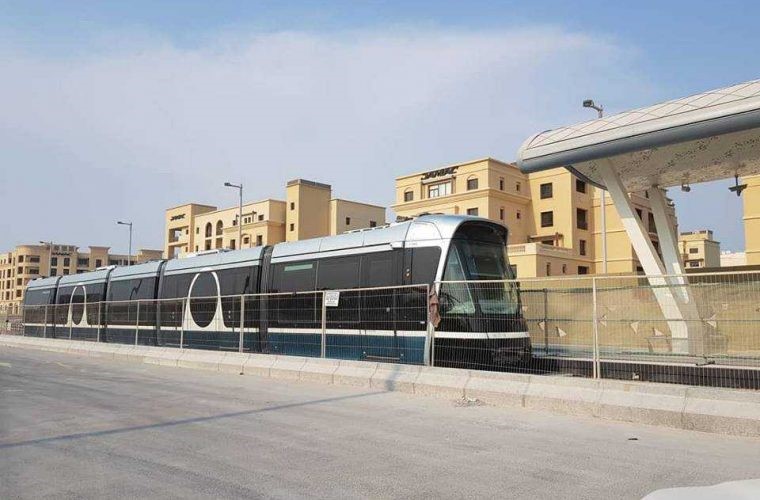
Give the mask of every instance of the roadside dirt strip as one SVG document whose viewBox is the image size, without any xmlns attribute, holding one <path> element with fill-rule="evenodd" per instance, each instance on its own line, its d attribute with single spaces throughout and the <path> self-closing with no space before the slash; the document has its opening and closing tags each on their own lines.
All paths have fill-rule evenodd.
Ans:
<svg viewBox="0 0 760 500">
<path fill-rule="evenodd" d="M 206 370 L 296 381 L 305 381 L 356 386 L 474 402 L 495 406 L 521 407 L 561 413 L 715 433 L 748 436 L 760 436 L 760 392 L 612 380 L 598 380 L 560 376 L 512 374 L 447 368 L 286 356 L 95 343 L 69 340 L 0 335 L 0 346 L 35 349 L 83 355 L 113 360 L 154 364 L 164 366 Z"/>
</svg>

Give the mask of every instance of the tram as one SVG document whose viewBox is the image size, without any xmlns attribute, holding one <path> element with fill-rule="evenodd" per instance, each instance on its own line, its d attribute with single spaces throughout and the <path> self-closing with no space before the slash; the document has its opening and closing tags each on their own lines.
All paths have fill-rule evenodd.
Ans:
<svg viewBox="0 0 760 500">
<path fill-rule="evenodd" d="M 427 290 L 437 291 L 441 323 L 435 328 L 434 355 L 437 364 L 453 366 L 505 365 L 530 359 L 530 342 L 506 252 L 507 228 L 489 220 L 470 216 L 428 215 L 406 221 L 332 236 L 232 251 L 215 251 L 182 258 L 106 269 L 70 276 L 32 280 L 28 286 L 25 304 L 57 303 L 52 326 L 31 315 L 25 323 L 25 331 L 38 336 L 41 327 L 71 338 L 92 338 L 96 327 L 101 341 L 211 349 L 237 350 L 242 339 L 244 351 L 311 356 L 321 355 L 323 326 L 326 333 L 325 356 L 343 359 L 369 359 L 421 364 L 429 347 L 427 327 Z M 339 307 L 324 307 L 324 291 L 338 291 Z"/>
</svg>

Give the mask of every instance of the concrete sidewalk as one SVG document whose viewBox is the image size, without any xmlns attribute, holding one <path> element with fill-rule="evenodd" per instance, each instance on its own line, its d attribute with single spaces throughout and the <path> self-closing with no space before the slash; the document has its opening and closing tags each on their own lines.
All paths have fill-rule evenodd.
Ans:
<svg viewBox="0 0 760 500">
<path fill-rule="evenodd" d="M 690 430 L 745 436 L 760 436 L 760 392 L 610 380 L 598 380 L 540 375 L 528 375 L 382 363 L 229 352 L 208 351 L 96 343 L 56 339 L 10 336 L 0 336 L 0 345 L 83 355 L 116 360 L 257 376 L 283 380 L 316 382 L 401 392 L 449 399 L 477 401 L 488 405 L 517 407 Z"/>
</svg>

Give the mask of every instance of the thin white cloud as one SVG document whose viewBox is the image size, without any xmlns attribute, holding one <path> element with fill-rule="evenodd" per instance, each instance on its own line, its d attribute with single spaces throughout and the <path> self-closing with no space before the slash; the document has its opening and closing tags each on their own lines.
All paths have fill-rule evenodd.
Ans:
<svg viewBox="0 0 760 500">
<path fill-rule="evenodd" d="M 587 117 L 578 102 L 589 95 L 620 107 L 647 102 L 650 87 L 637 74 L 637 53 L 608 40 L 552 28 L 528 28 L 497 32 L 424 31 L 398 30 L 320 34 L 290 32 L 261 35 L 222 37 L 199 48 L 185 49 L 142 36 L 132 49 L 127 38 L 111 52 L 101 46 L 92 57 L 44 58 L 7 46 L 0 61 L 0 162 L 5 180 L 0 195 L 3 212 L 22 205 L 31 212 L 23 225 L 11 217 L 1 218 L 0 231 L 7 239 L 4 246 L 51 237 L 81 244 L 113 244 L 124 238 L 112 222 L 118 218 L 133 218 L 139 245 L 161 247 L 164 208 L 189 201 L 234 204 L 234 196 L 220 186 L 226 180 L 243 181 L 248 199 L 284 196 L 284 181 L 297 176 L 331 183 L 338 196 L 391 205 L 394 197 L 394 176 L 476 157 L 493 156 L 511 161 L 520 142 L 530 133 Z"/>
</svg>

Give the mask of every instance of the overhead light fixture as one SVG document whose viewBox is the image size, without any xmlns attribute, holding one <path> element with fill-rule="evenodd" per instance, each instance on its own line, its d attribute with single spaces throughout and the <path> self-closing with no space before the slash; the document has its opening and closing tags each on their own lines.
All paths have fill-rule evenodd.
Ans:
<svg viewBox="0 0 760 500">
<path fill-rule="evenodd" d="M 739 184 L 739 175 L 735 173 L 735 185 L 730 187 L 729 186 L 729 191 L 736 193 L 737 197 L 740 197 L 743 191 L 743 190 L 747 188 L 747 184 Z"/>
</svg>

